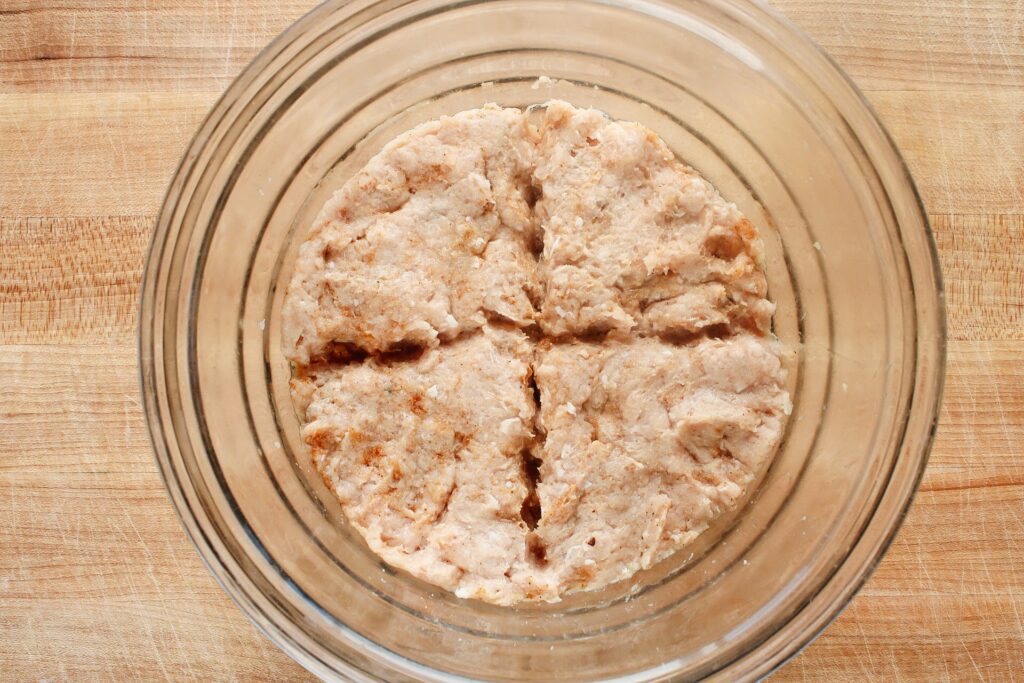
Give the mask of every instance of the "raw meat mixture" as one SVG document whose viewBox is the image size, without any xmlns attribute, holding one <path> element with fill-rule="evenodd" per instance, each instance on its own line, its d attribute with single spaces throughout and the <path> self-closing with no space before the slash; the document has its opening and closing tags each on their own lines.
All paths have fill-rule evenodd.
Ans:
<svg viewBox="0 0 1024 683">
<path fill-rule="evenodd" d="M 774 454 L 790 409 L 780 344 L 773 338 L 761 243 L 754 227 L 703 178 L 677 161 L 657 135 L 637 124 L 612 121 L 602 113 L 552 101 L 535 127 L 524 112 L 492 105 L 422 125 L 392 141 L 326 204 L 302 247 L 284 305 L 284 351 L 294 365 L 293 396 L 316 468 L 370 548 L 388 563 L 461 596 L 506 605 L 526 600 L 555 601 L 570 591 L 599 589 L 655 564 L 696 538 L 721 513 L 734 507 Z"/>
</svg>

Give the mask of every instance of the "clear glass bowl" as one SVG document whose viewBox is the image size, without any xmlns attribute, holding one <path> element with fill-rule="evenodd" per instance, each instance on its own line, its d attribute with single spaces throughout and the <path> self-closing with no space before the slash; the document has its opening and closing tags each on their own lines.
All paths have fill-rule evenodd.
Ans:
<svg viewBox="0 0 1024 683">
<path fill-rule="evenodd" d="M 767 674 L 806 644 L 842 609 L 879 560 L 907 509 L 925 465 L 939 406 L 944 357 L 944 322 L 939 269 L 925 215 L 904 164 L 872 112 L 849 81 L 807 38 L 765 7 L 743 0 L 529 0 L 465 1 L 328 2 L 307 15 L 256 58 L 214 107 L 184 157 L 162 208 L 147 264 L 141 309 L 140 350 L 145 407 L 160 467 L 182 523 L 215 576 L 248 616 L 293 658 L 324 678 L 539 680 L 751 678 Z M 557 97 L 651 127 L 743 210 L 765 236 L 777 335 L 799 352 L 789 375 L 796 403 L 781 450 L 750 503 L 683 552 L 628 582 L 551 605 L 502 608 L 456 598 L 382 564 L 348 527 L 336 503 L 311 470 L 286 389 L 290 370 L 280 351 L 280 305 L 297 246 L 324 200 L 387 141 L 420 122 L 491 102 L 521 107 Z"/>
</svg>

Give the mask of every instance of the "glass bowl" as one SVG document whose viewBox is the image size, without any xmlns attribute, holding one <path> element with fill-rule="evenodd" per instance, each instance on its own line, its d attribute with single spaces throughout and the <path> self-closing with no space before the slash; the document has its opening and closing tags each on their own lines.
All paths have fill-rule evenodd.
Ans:
<svg viewBox="0 0 1024 683">
<path fill-rule="evenodd" d="M 944 320 L 939 270 L 926 218 L 908 172 L 888 136 L 855 88 L 807 38 L 767 8 L 744 0 L 465 0 L 327 2 L 302 19 L 263 51 L 226 92 L 200 128 L 169 188 L 148 256 L 141 307 L 140 352 L 145 407 L 157 459 L 175 508 L 211 571 L 249 617 L 288 654 L 322 678 L 405 680 L 676 680 L 709 676 L 732 680 L 764 676 L 809 642 L 847 603 L 882 556 L 904 515 L 923 471 L 937 416 L 944 362 Z M 796 351 L 789 374 L 795 407 L 777 457 L 747 505 L 702 536 L 697 544 L 627 582 L 551 604 L 504 608 L 460 599 L 382 564 L 347 525 L 337 503 L 312 472 L 286 388 L 290 370 L 280 350 L 280 305 L 297 246 L 325 199 L 390 139 L 426 120 L 493 102 L 522 107 L 557 97 L 647 125 L 743 210 L 764 236 L 776 335 Z"/>
</svg>

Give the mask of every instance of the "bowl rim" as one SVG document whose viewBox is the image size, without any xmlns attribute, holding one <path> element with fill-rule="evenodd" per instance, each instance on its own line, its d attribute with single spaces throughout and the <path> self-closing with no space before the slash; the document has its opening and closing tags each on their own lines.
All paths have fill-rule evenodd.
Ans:
<svg viewBox="0 0 1024 683">
<path fill-rule="evenodd" d="M 884 521 L 879 540 L 828 607 L 799 631 L 798 637 L 785 643 L 759 661 L 751 661 L 767 640 L 793 622 L 844 568 L 869 527 L 878 523 L 877 505 L 845 559 L 802 606 L 781 622 L 778 628 L 713 674 L 761 678 L 774 672 L 802 652 L 841 615 L 881 562 L 906 518 L 923 478 L 938 426 L 944 389 L 948 333 L 943 278 L 937 246 L 923 199 L 894 140 L 868 99 L 828 52 L 780 12 L 760 0 L 698 0 L 702 4 L 716 8 L 746 11 L 813 49 L 814 56 L 832 77 L 836 77 L 862 108 L 899 170 L 897 181 L 909 193 L 923 228 L 931 283 L 935 293 L 934 329 L 922 336 L 919 310 L 916 318 L 914 379 L 925 377 L 933 388 L 930 402 L 912 390 L 903 418 L 895 462 L 912 457 L 918 462 L 895 513 Z M 195 162 L 226 117 L 233 103 L 266 69 L 269 64 L 322 19 L 339 10 L 348 10 L 349 17 L 373 7 L 376 16 L 400 7 L 423 3 L 427 0 L 325 0 L 302 15 L 256 54 L 211 106 L 182 155 L 165 192 L 148 247 L 138 301 L 138 377 L 147 432 L 164 487 L 188 539 L 211 574 L 247 618 L 280 649 L 310 672 L 327 679 L 339 673 L 293 638 L 257 606 L 239 580 L 226 569 L 200 523 L 196 510 L 186 501 L 170 451 L 170 444 L 178 434 L 166 431 L 157 380 L 154 341 L 164 322 L 154 316 L 165 248 L 177 229 L 173 219 L 185 183 L 195 169 Z M 914 414 L 925 421 L 925 433 L 913 451 L 904 453 L 908 425 Z M 683 0 L 621 0 L 624 6 L 668 5 L 673 8 L 683 5 Z M 374 680 L 349 662 L 344 673 L 358 680 Z M 922 347 L 929 347 L 934 363 L 922 367 Z M 879 497 L 879 506 L 891 493 L 889 483 Z M 484 3 L 495 0 L 466 0 L 455 5 Z M 408 660 L 413 667 L 432 672 L 437 671 Z M 629 675 L 641 677 L 656 670 L 649 669 Z M 748 664 L 743 671 L 731 671 L 736 664 Z M 619 4 L 613 0 L 595 0 L 600 3 Z M 438 672 L 451 679 L 459 678 L 447 672 Z"/>
</svg>

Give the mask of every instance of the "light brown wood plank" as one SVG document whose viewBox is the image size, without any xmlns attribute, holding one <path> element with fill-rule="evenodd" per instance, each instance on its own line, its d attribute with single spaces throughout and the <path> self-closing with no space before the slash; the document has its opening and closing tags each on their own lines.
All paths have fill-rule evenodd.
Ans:
<svg viewBox="0 0 1024 683">
<path fill-rule="evenodd" d="M 979 215 L 967 216 L 933 215 L 930 219 L 940 256 L 945 288 L 949 336 L 954 339 L 987 339 L 1024 340 L 1024 215 L 996 216 Z"/>
<path fill-rule="evenodd" d="M 1004 0 L 958 0 L 954 2 L 938 2 L 934 0 L 902 0 L 898 2 L 880 2 L 876 0 L 855 0 L 841 3 L 800 0 L 769 0 L 771 4 L 818 41 L 864 90 L 981 91 L 1024 87 L 1024 22 L 1021 4 Z"/>
<path fill-rule="evenodd" d="M 151 94 L 137 93 L 10 95 L 0 98 L 0 157 L 12 161 L 0 165 L 0 216 L 86 216 L 155 214 L 178 160 L 218 93 Z M 1024 91 L 981 96 L 967 93 L 871 92 L 871 100 L 905 156 L 930 213 L 971 214 L 1024 214 Z"/>
<path fill-rule="evenodd" d="M 198 678 L 234 675 L 246 679 L 299 678 L 303 675 L 248 624 L 209 577 L 185 539 L 156 474 L 140 411 L 133 346 L 38 345 L 0 347 L 0 375 L 11 380 L 0 386 L 0 487 L 6 504 L 0 507 L 0 580 L 6 609 L 0 612 L 0 661 L 15 661 L 15 678 L 162 675 L 162 666 L 174 675 L 191 667 Z M 922 491 L 888 556 L 847 612 L 810 648 L 780 674 L 780 680 L 827 676 L 851 680 L 859 677 L 941 679 L 945 673 L 971 672 L 971 658 L 995 680 L 1006 679 L 1024 651 L 1024 568 L 1019 551 L 1024 541 L 1024 348 L 1015 342 L 957 342 L 952 343 L 943 422 Z"/>
<path fill-rule="evenodd" d="M 243 617 L 205 569 L 181 529 L 156 470 L 140 408 L 134 346 L 54 346 L 0 346 L 0 489 L 0 658 L 5 680 L 131 680 L 309 680 L 306 675 Z"/>
<path fill-rule="evenodd" d="M 939 92 L 883 91 L 868 93 L 868 97 L 891 134 L 908 165 L 929 213 L 970 214 L 1023 214 L 1024 207 L 1024 91 L 995 90 L 986 92 Z"/>
<path fill-rule="evenodd" d="M 154 214 L 181 154 L 217 95 L 216 91 L 187 93 L 17 94 L 0 98 L 0 155 L 19 162 L 0 165 L 0 216 L 66 216 Z M 871 92 L 869 97 L 905 157 L 930 213 L 969 214 L 1024 214 L 1024 89 L 995 91 L 987 93 L 891 91 Z"/>
<path fill-rule="evenodd" d="M 222 90 L 262 47 L 317 3 L 313 0 L 280 2 L 232 0 L 210 3 L 183 0 L 135 5 L 109 0 L 85 4 L 76 2 L 48 3 L 45 8 L 26 0 L 11 0 L 0 14 L 0 92 L 101 91 L 133 89 L 196 90 Z M 774 0 L 770 3 L 816 39 L 865 89 L 970 90 L 998 87 L 1021 88 L 1024 77 L 1024 29 L 1019 9 L 1013 3 L 994 0 L 941 3 L 930 0 L 890 3 L 861 0 L 840 5 L 799 0 Z"/>
<path fill-rule="evenodd" d="M 0 173 L 0 215 L 11 217 L 38 216 L 114 216 L 155 214 L 185 148 L 218 92 L 197 93 L 15 94 L 0 97 Z"/>
<path fill-rule="evenodd" d="M 142 268 L 155 216 L 0 219 L 0 233 L 3 237 L 5 269 L 0 270 L 0 344 L 119 341 L 130 343 L 136 332 L 137 300 Z M 949 332 L 951 339 L 1024 339 L 1024 216 L 965 216 L 933 215 L 931 221 L 940 251 L 947 294 Z M 61 244 L 62 256 L 56 260 L 50 252 L 39 247 L 44 244 Z"/>
<path fill-rule="evenodd" d="M 941 424 L 922 487 L 900 533 L 879 568 L 843 615 L 814 643 L 778 675 L 778 680 L 1014 680 L 1024 669 L 1024 556 L 1024 458 L 1024 347 L 1016 342 L 956 342 L 950 344 L 948 375 Z"/>
<path fill-rule="evenodd" d="M 222 91 L 261 48 L 317 3 L 313 0 L 223 0 L 213 3 L 200 0 L 186 0 L 137 3 L 109 0 L 42 3 L 25 0 L 7 0 L 0 11 L 0 93 L 32 92 L 205 91 Z"/>
<path fill-rule="evenodd" d="M 145 253 L 155 217 L 129 216 L 106 218 L 58 218 L 0 219 L 0 232 L 3 242 L 3 267 L 0 271 L 0 344 L 118 340 L 129 342 L 135 333 L 139 287 Z M 40 245 L 60 245 L 58 255 Z"/>
</svg>

